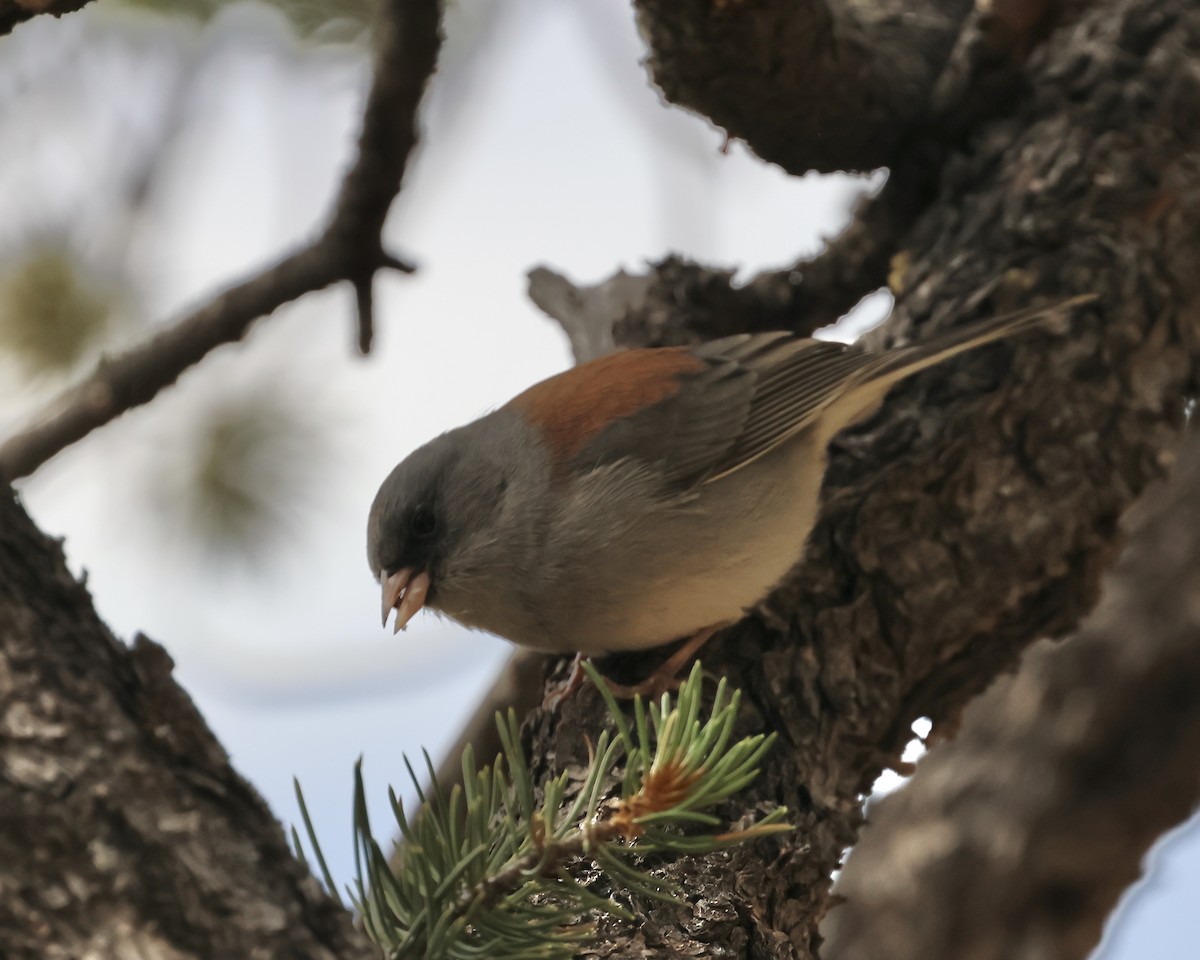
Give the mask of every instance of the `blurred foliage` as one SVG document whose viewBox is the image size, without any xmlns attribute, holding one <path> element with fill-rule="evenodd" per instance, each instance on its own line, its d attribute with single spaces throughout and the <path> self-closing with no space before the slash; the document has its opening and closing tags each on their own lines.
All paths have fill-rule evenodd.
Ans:
<svg viewBox="0 0 1200 960">
<path fill-rule="evenodd" d="M 117 312 L 119 299 L 111 283 L 107 283 L 65 243 L 52 240 L 33 242 L 0 269 L 0 348 L 14 355 L 18 362 L 32 374 L 64 372 L 73 367 L 111 328 Z"/>
<path fill-rule="evenodd" d="M 320 42 L 343 42 L 361 38 L 375 18 L 381 0 L 254 0 L 280 10 L 292 24 L 300 36 Z M 155 12 L 191 18 L 206 23 L 225 8 L 247 0 L 147 0 L 123 0 L 127 5 L 149 9 Z"/>
<path fill-rule="evenodd" d="M 205 414 L 187 450 L 188 466 L 174 480 L 183 485 L 180 500 L 188 535 L 214 555 L 240 554 L 243 559 L 254 559 L 279 541 L 292 525 L 316 467 L 322 460 L 322 433 L 301 412 L 310 408 L 273 383 L 253 397 L 227 397 Z"/>
</svg>

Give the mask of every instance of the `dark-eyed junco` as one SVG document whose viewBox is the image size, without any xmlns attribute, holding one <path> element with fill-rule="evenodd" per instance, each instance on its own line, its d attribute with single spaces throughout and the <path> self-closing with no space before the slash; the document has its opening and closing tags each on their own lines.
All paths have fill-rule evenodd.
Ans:
<svg viewBox="0 0 1200 960">
<path fill-rule="evenodd" d="M 962 352 L 1029 330 L 1049 315 L 1095 298 L 1084 296 L 958 328 L 911 346 L 874 354 L 841 344 L 772 333 L 734 336 L 692 347 L 636 349 L 603 357 L 543 381 L 483 418 L 439 436 L 403 460 L 385 479 L 369 512 L 367 557 L 381 584 L 383 620 L 395 609 L 397 631 L 426 605 L 464 624 L 546 652 L 594 654 L 648 648 L 691 636 L 684 657 L 718 627 L 737 620 L 768 593 L 801 558 L 817 513 L 830 438 L 873 409 L 895 382 Z"/>
</svg>

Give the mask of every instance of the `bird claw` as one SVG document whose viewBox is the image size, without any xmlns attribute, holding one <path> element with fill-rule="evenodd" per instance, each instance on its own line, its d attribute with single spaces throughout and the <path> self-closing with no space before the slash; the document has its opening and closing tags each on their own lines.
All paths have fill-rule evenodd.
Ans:
<svg viewBox="0 0 1200 960">
<path fill-rule="evenodd" d="M 648 677 L 639 683 L 632 685 L 621 684 L 606 677 L 601 677 L 613 695 L 622 699 L 632 699 L 637 696 L 655 698 L 678 689 L 683 679 L 680 674 L 687 661 L 720 629 L 729 624 L 722 623 L 700 630 L 689 638 Z M 578 654 L 573 662 L 570 675 L 561 685 L 547 693 L 543 701 L 543 709 L 555 710 L 581 686 L 585 675 L 583 668 L 584 655 Z"/>
</svg>

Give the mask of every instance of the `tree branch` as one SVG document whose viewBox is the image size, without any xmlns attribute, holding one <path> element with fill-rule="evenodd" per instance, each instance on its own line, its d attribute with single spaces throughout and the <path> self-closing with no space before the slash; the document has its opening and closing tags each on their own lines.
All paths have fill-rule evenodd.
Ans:
<svg viewBox="0 0 1200 960">
<path fill-rule="evenodd" d="M 756 154 L 795 175 L 810 171 L 867 170 L 890 164 L 896 146 L 926 113 L 930 93 L 971 6 L 966 0 L 871 2 L 848 0 L 634 0 L 640 28 L 649 48 L 647 69 L 667 100 L 708 117 L 732 138 L 743 139 Z"/>
<path fill-rule="evenodd" d="M 794 174 L 897 167 L 932 145 L 954 146 L 976 112 L 1004 110 L 1012 104 L 1013 64 L 1022 60 L 1070 5 L 1058 0 L 1014 0 L 984 4 L 958 0 L 635 0 L 639 24 L 649 48 L 647 67 L 666 100 L 705 116 L 763 158 Z"/>
<path fill-rule="evenodd" d="M 117 641 L 97 618 L 85 589 L 70 576 L 58 545 L 39 533 L 7 489 L 0 496 L 0 802 L 0 956 L 11 959 L 96 956 L 227 957 L 255 955 L 369 960 L 376 955 L 345 911 L 329 900 L 289 850 L 280 825 L 256 791 L 235 772 L 190 700 L 171 677 L 171 658 L 153 642 L 139 636 L 132 649 Z"/>
<path fill-rule="evenodd" d="M 836 892 L 847 901 L 831 914 L 825 960 L 852 960 L 972 957 L 980 960 L 1085 959 L 1094 948 L 1121 892 L 1137 878 L 1145 852 L 1161 833 L 1185 819 L 1200 799 L 1200 607 L 1193 600 L 1200 595 L 1200 437 L 1194 434 L 1175 469 L 1169 490 L 1148 491 L 1139 507 L 1145 518 L 1107 582 L 1101 603 L 1076 637 L 1058 644 L 1044 642 L 1028 652 L 1018 676 L 1002 680 L 969 709 L 954 742 L 933 749 L 904 789 L 872 807 L 868 826 L 841 875 Z"/>
<path fill-rule="evenodd" d="M 1164 470 L 1181 433 L 1185 400 L 1196 389 L 1200 240 L 1200 79 L 1191 68 L 1200 50 L 1200 12 L 1191 0 L 1108 0 L 1085 9 L 1080 25 L 1058 33 L 1030 58 L 1028 95 L 1006 102 L 1004 116 L 975 117 L 958 150 L 934 172 L 937 201 L 907 221 L 887 245 L 900 305 L 882 337 L 907 338 L 1033 299 L 1086 290 L 1100 293 L 1103 306 L 1080 317 L 1067 338 L 1032 337 L 965 357 L 895 389 L 879 413 L 832 444 L 823 515 L 802 564 L 769 602 L 706 651 L 705 666 L 733 678 L 745 691 L 739 734 L 774 729 L 782 740 L 761 777 L 730 804 L 730 821 L 781 802 L 794 811 L 794 836 L 660 868 L 688 894 L 679 904 L 624 897 L 643 922 L 606 921 L 581 956 L 813 958 L 821 946 L 818 923 L 831 904 L 828 879 L 861 827 L 861 799 L 880 770 L 895 763 L 917 716 L 952 726 L 963 705 L 1013 664 L 1034 637 L 1071 631 L 1096 599 L 1100 573 L 1116 551 L 1120 513 Z M 141 938 L 160 936 L 183 952 L 201 941 L 202 917 L 214 915 L 231 930 L 224 954 L 264 940 L 277 955 L 290 952 L 274 937 L 320 925 L 275 872 L 271 844 L 248 845 L 238 826 L 270 833 L 248 804 L 226 808 L 212 798 L 244 796 L 166 683 L 163 662 L 147 644 L 128 666 L 110 637 L 98 643 L 79 590 L 18 515 L 0 505 L 0 713 L 8 736 L 0 740 L 0 811 L 0 870 L 27 871 L 4 881 L 0 910 L 23 911 L 0 930 L 51 930 L 74 948 L 80 929 L 114 937 L 114 915 Z M 554 713 L 534 710 L 528 729 L 533 777 L 583 764 L 601 706 L 587 687 Z M 162 847 L 162 833 L 182 823 L 185 862 L 217 863 L 199 893 Z M 31 832 L 60 840 L 38 848 L 84 883 L 47 884 L 45 867 L 22 855 Z M 1156 777 L 1157 730 L 1125 761 Z M 340 914 L 317 941 L 336 941 Z M 237 877 L 233 896 L 218 884 Z"/>
<path fill-rule="evenodd" d="M 784 329 L 803 336 L 838 320 L 865 296 L 887 284 L 898 294 L 904 286 L 902 242 L 916 219 L 937 198 L 938 176 L 968 130 L 1019 101 L 1013 75 L 986 69 L 1009 53 L 1022 52 L 1058 11 L 1055 0 L 1016 0 L 982 9 L 973 7 L 961 23 L 944 65 L 928 95 L 926 129 L 890 155 L 888 180 L 877 196 L 861 198 L 849 225 L 818 255 L 781 270 L 763 272 L 744 284 L 734 284 L 735 270 L 701 266 L 671 255 L 639 276 L 621 271 L 595 286 L 578 286 L 544 266 L 529 273 L 529 294 L 534 303 L 564 327 L 579 363 L 618 347 L 672 345 L 741 333 Z M 759 43 L 789 46 L 782 31 L 764 25 L 792 17 L 789 28 L 805 34 L 813 17 L 835 33 L 835 17 L 817 3 L 803 4 L 766 2 L 668 3 L 646 0 L 638 3 L 651 47 L 650 67 L 657 65 L 656 36 L 680 58 L 672 67 L 721 78 L 712 90 L 728 96 L 726 73 L 708 55 L 748 61 L 743 69 L 767 71 L 755 79 L 766 99 L 790 96 L 780 77 L 766 70 L 775 60 L 752 49 Z M 891 111 L 869 123 L 846 123 L 838 97 L 854 94 L 839 76 L 832 99 L 807 90 L 797 101 L 805 109 L 827 109 L 838 116 L 840 132 L 869 134 L 876 149 L 882 145 L 880 130 L 900 119 Z M 806 129 L 776 103 L 752 104 L 748 98 L 738 106 L 761 111 L 764 120 L 780 126 L 779 136 L 801 137 Z M 863 12 L 919 43 L 919 30 L 896 12 L 872 2 Z M 809 37 L 831 61 L 823 67 L 846 69 L 845 52 L 828 37 Z M 730 18 L 744 17 L 746 47 L 737 47 L 722 25 Z M 713 43 L 717 49 L 687 54 L 670 46 L 677 31 L 681 44 Z M 804 62 L 802 70 L 823 70 L 820 58 Z M 834 148 L 831 137 L 821 136 L 815 149 Z M 938 20 L 948 32 L 950 20 Z"/>
<path fill-rule="evenodd" d="M 46 14 L 57 17 L 73 12 L 85 6 L 91 0 L 0 0 L 0 37 L 9 34 L 17 25 L 39 15 Z"/>
<path fill-rule="evenodd" d="M 1200 301 L 1200 173 L 1193 162 L 1200 145 L 1200 81 L 1186 69 L 1200 50 L 1200 13 L 1189 0 L 1110 0 L 1033 52 L 1027 67 L 1029 90 L 1001 115 L 986 116 L 936 174 L 936 198 L 900 234 L 893 271 L 899 306 L 879 338 L 913 340 L 942 325 L 1073 292 L 1095 291 L 1103 306 L 1077 316 L 1067 338 L 1032 337 L 937 368 L 894 390 L 877 416 L 834 440 L 825 484 L 823 513 L 799 568 L 758 613 L 708 645 L 705 667 L 735 679 L 747 694 L 747 729 L 778 730 L 784 745 L 730 818 L 779 802 L 794 812 L 795 835 L 772 857 L 741 852 L 663 868 L 691 893 L 686 905 L 637 904 L 640 926 L 608 925 L 593 955 L 669 957 L 721 946 L 730 957 L 812 958 L 820 951 L 819 921 L 830 907 L 828 880 L 860 829 L 862 798 L 883 768 L 897 764 L 914 720 L 929 716 L 939 728 L 953 726 L 963 706 L 1007 669 L 1036 637 L 1070 633 L 1095 602 L 1101 573 L 1116 553 L 1118 517 L 1140 491 L 1160 477 L 1178 441 L 1200 351 L 1194 304 Z M 588 731 L 598 708 L 586 690 L 551 716 L 536 711 L 530 721 L 534 753 L 561 765 L 582 762 L 581 731 Z"/>
<path fill-rule="evenodd" d="M 641 276 L 620 271 L 596 286 L 578 286 L 545 266 L 536 268 L 529 273 L 529 296 L 534 303 L 564 328 L 578 363 L 621 347 L 674 345 L 712 339 L 736 333 L 781 330 L 804 336 L 835 322 L 863 298 L 887 284 L 889 264 L 917 212 L 929 202 L 935 166 L 925 163 L 894 170 L 879 195 L 860 198 L 850 224 L 816 257 L 801 260 L 783 270 L 764 271 L 743 284 L 734 282 L 735 270 L 705 266 L 672 255 L 653 265 Z"/>
<path fill-rule="evenodd" d="M 373 84 L 367 98 L 356 159 L 341 185 L 330 222 L 319 238 L 264 270 L 218 294 L 171 327 L 122 355 L 102 360 L 91 374 L 56 400 L 36 423 L 0 445 L 0 479 L 14 480 L 29 474 L 51 457 L 124 412 L 150 400 L 216 347 L 242 339 L 255 321 L 296 298 L 346 279 L 354 286 L 358 308 L 358 343 L 363 353 L 370 349 L 372 338 L 372 280 L 377 270 L 388 268 L 410 273 L 414 268 L 382 249 L 382 230 L 390 203 L 399 189 L 417 137 L 417 113 L 426 85 L 434 70 L 441 41 L 439 0 L 387 0 L 379 29 Z"/>
</svg>

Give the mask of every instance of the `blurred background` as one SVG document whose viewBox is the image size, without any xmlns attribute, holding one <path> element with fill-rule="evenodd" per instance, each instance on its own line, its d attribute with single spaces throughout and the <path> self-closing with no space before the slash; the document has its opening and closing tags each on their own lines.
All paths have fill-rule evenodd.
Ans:
<svg viewBox="0 0 1200 960">
<path fill-rule="evenodd" d="M 421 266 L 417 276 L 377 278 L 377 347 L 365 361 L 354 351 L 353 302 L 345 289 L 309 296 L 261 322 L 245 342 L 218 350 L 157 400 L 93 434 L 20 485 L 23 500 L 44 531 L 60 536 L 107 622 L 127 640 L 140 629 L 169 648 L 182 681 L 234 759 L 287 825 L 299 819 L 291 779 L 298 776 L 335 877 L 351 878 L 351 771 L 361 753 L 375 822 L 386 824 L 386 783 L 409 797 L 400 755 L 441 757 L 509 653 L 506 643 L 422 615 L 398 638 L 380 629 L 378 591 L 365 562 L 365 512 L 382 477 L 410 449 L 570 364 L 566 339 L 525 297 L 525 272 L 541 262 L 589 284 L 672 252 L 754 273 L 812 254 L 845 223 L 854 199 L 883 178 L 789 177 L 755 159 L 700 119 L 662 105 L 639 64 L 642 52 L 629 6 L 592 0 L 451 3 L 441 66 L 425 108 L 421 147 L 389 220 L 388 247 Z M 255 270 L 319 227 L 352 149 L 368 75 L 369 0 L 279 0 L 275 3 L 107 1 L 60 20 L 37 18 L 0 43 L 0 436 L 15 430 L 101 355 L 138 341 L 216 289 Z M 1191 956 L 1200 936 L 1200 827 L 1193 822 L 1159 845 L 1144 882 L 1126 899 L 1098 955 L 1108 960 Z M 867 324 L 887 313 L 882 293 L 863 303 L 852 322 Z"/>
</svg>

